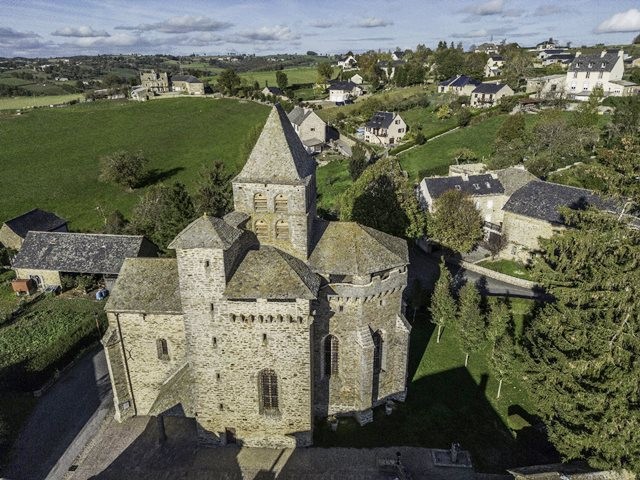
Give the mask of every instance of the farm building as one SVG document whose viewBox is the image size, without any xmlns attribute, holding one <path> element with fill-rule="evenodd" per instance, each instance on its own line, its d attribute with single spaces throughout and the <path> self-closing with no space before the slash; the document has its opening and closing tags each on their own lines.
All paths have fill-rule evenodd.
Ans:
<svg viewBox="0 0 640 480">
<path fill-rule="evenodd" d="M 32 210 L 5 222 L 0 229 L 0 243 L 9 248 L 15 250 L 20 250 L 23 242 L 29 231 L 58 232 L 67 232 L 67 221 L 53 213 L 38 209 Z"/>
<path fill-rule="evenodd" d="M 49 286 L 61 286 L 63 274 L 88 274 L 102 276 L 108 289 L 115 280 L 125 259 L 135 257 L 157 257 L 157 247 L 142 236 L 93 234 L 58 232 L 41 232 L 31 231 L 27 235 L 20 251 L 13 260 L 12 265 L 18 279 L 32 279 L 38 288 L 45 288 Z"/>
</svg>

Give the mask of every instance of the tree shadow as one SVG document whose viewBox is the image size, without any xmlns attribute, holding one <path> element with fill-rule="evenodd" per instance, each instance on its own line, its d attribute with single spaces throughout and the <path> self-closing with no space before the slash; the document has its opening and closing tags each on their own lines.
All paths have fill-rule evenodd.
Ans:
<svg viewBox="0 0 640 480">
<path fill-rule="evenodd" d="M 148 171 L 138 187 L 139 188 L 148 186 L 165 181 L 172 177 L 176 175 L 186 169 L 183 167 L 175 167 L 168 169 L 164 170 L 156 169 L 151 169 Z"/>
</svg>

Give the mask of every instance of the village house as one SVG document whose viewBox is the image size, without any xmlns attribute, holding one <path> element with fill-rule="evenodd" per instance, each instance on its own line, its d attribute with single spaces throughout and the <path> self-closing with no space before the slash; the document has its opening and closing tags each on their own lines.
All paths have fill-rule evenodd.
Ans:
<svg viewBox="0 0 640 480">
<path fill-rule="evenodd" d="M 545 57 L 542 61 L 542 66 L 546 67 L 552 65 L 558 65 L 564 68 L 568 67 L 574 60 L 576 55 L 572 53 L 560 53 L 558 54 L 553 54 Z"/>
<path fill-rule="evenodd" d="M 165 72 L 159 73 L 152 69 L 150 72 L 141 72 L 140 75 L 141 86 L 151 93 L 156 94 L 168 93 L 170 89 L 169 75 Z"/>
<path fill-rule="evenodd" d="M 186 93 L 190 95 L 204 95 L 204 83 L 192 75 L 172 75 L 170 80 L 171 82 L 171 90 L 175 92 L 182 92 Z"/>
<path fill-rule="evenodd" d="M 251 447 L 288 448 L 312 445 L 315 418 L 326 419 L 329 415 L 352 416 L 361 424 L 373 421 L 373 407 L 405 399 L 410 326 L 404 316 L 402 295 L 407 283 L 408 247 L 404 240 L 352 222 L 328 222 L 316 217 L 316 163 L 306 152 L 281 106 L 275 105 L 245 165 L 232 182 L 235 210 L 221 219 L 204 215 L 190 224 L 169 244 L 176 258 L 127 258 L 105 307 L 109 325 L 102 340 L 108 362 L 117 422 L 137 415 L 176 415 L 195 418 L 200 442 L 221 445 L 236 443 Z"/>
<path fill-rule="evenodd" d="M 89 274 L 102 276 L 109 290 L 119 272 L 125 258 L 157 256 L 157 248 L 143 236 L 115 235 L 59 232 L 46 232 L 30 231 L 25 237 L 21 250 L 13 259 L 12 266 L 17 279 L 32 280 L 37 288 L 61 287 L 63 275 Z"/>
<path fill-rule="evenodd" d="M 323 147 L 327 141 L 327 125 L 312 109 L 297 106 L 287 115 L 295 131 L 308 153 L 316 153 L 321 152 Z"/>
<path fill-rule="evenodd" d="M 499 46 L 496 44 L 492 42 L 488 42 L 479 45 L 474 48 L 474 53 L 484 53 L 488 55 L 498 54 L 499 52 Z"/>
<path fill-rule="evenodd" d="M 556 49 L 559 47 L 559 43 L 555 40 L 553 38 L 549 38 L 548 40 L 541 42 L 536 45 L 536 50 L 541 51 L 545 50 Z"/>
<path fill-rule="evenodd" d="M 465 75 L 456 75 L 456 76 L 439 83 L 438 88 L 438 93 L 454 93 L 460 96 L 470 96 L 472 92 L 481 82 Z"/>
<path fill-rule="evenodd" d="M 361 95 L 363 91 L 360 86 L 350 81 L 339 81 L 333 80 L 328 88 L 329 94 L 329 101 L 339 103 L 348 102 Z"/>
<path fill-rule="evenodd" d="M 501 75 L 502 71 L 502 67 L 504 66 L 505 62 L 503 57 L 499 55 L 493 55 L 488 58 L 484 71 L 484 77 L 496 77 Z"/>
<path fill-rule="evenodd" d="M 365 125 L 364 139 L 366 142 L 388 146 L 398 143 L 407 133 L 407 125 L 400 115 L 392 112 L 382 111 L 376 111 Z"/>
<path fill-rule="evenodd" d="M 544 98 L 550 95 L 560 94 L 564 94 L 565 89 L 564 85 L 566 76 L 563 74 L 559 74 L 555 75 L 551 75 L 539 77 L 529 78 L 526 79 L 526 93 L 534 94 L 535 98 Z"/>
<path fill-rule="evenodd" d="M 577 55 L 569 67 L 566 76 L 565 86 L 567 94 L 577 100 L 586 100 L 596 86 L 602 88 L 605 96 L 618 96 L 629 95 L 634 90 L 632 85 L 621 82 L 624 72 L 623 51 L 605 51 L 599 54 L 589 55 Z"/>
<path fill-rule="evenodd" d="M 20 250 L 29 231 L 58 232 L 66 232 L 68 229 L 66 220 L 50 212 L 44 211 L 40 209 L 34 209 L 30 211 L 4 222 L 0 228 L 0 243 L 6 247 L 13 250 Z"/>
<path fill-rule="evenodd" d="M 506 84 L 498 83 L 491 83 L 485 82 L 478 85 L 471 93 L 471 98 L 470 103 L 472 107 L 481 108 L 489 108 L 497 105 L 501 98 L 514 95 L 514 91 Z"/>
<path fill-rule="evenodd" d="M 356 73 L 351 77 L 348 80 L 357 85 L 361 85 L 363 83 L 364 79 L 360 74 Z"/>
<path fill-rule="evenodd" d="M 337 61 L 337 66 L 343 70 L 344 71 L 348 71 L 357 69 L 357 63 L 358 63 L 354 56 L 350 55 L 346 55 L 348 56 L 342 57 Z"/>
<path fill-rule="evenodd" d="M 278 87 L 269 86 L 267 85 L 262 89 L 261 93 L 265 95 L 266 96 L 273 96 L 277 98 L 278 99 L 284 100 L 288 100 L 288 98 L 284 91 Z"/>
<path fill-rule="evenodd" d="M 391 55 L 393 61 L 400 61 L 404 60 L 405 52 L 401 50 L 395 50 Z"/>
</svg>

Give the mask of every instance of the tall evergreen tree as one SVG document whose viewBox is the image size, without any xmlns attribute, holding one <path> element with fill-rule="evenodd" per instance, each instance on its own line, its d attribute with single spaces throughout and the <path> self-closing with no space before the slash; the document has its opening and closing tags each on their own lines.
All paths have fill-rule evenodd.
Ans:
<svg viewBox="0 0 640 480">
<path fill-rule="evenodd" d="M 481 308 L 481 299 L 479 291 L 475 284 L 471 282 L 467 282 L 460 290 L 459 303 L 459 308 L 457 314 L 456 329 L 459 335 L 465 355 L 465 367 L 467 366 L 469 355 L 474 352 L 478 351 L 485 338 L 485 318 Z"/>
<path fill-rule="evenodd" d="M 503 333 L 494 340 L 489 359 L 489 363 L 492 371 L 497 377 L 499 382 L 497 391 L 496 398 L 500 398 L 503 381 L 509 374 L 514 372 L 518 364 L 516 358 L 516 346 L 513 334 L 510 329 L 506 329 Z"/>
<path fill-rule="evenodd" d="M 444 259 L 440 260 L 440 275 L 435 285 L 434 291 L 431 298 L 431 305 L 429 310 L 431 315 L 431 322 L 438 326 L 437 337 L 437 343 L 440 342 L 441 331 L 444 326 L 454 321 L 456 316 L 456 302 L 452 294 L 452 280 L 451 275 L 445 264 Z"/>
<path fill-rule="evenodd" d="M 535 278 L 557 301 L 546 305 L 525 333 L 524 349 L 529 389 L 539 413 L 545 420 L 549 438 L 565 459 L 585 459 L 596 468 L 622 468 L 640 472 L 640 231 L 630 228 L 614 216 L 593 211 L 571 211 L 565 208 L 563 215 L 571 228 L 547 240 L 541 240 L 541 254 L 535 265 Z"/>
<path fill-rule="evenodd" d="M 233 204 L 231 182 L 232 175 L 226 172 L 224 163 L 220 161 L 215 161 L 209 169 L 204 168 L 201 174 L 201 181 L 196 196 L 197 210 L 199 214 L 208 214 L 217 217 L 221 217 L 230 211 Z"/>
</svg>

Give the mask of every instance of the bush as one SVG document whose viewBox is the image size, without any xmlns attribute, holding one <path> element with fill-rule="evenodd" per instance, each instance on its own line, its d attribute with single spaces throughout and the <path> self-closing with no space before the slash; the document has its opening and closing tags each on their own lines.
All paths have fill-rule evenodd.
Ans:
<svg viewBox="0 0 640 480">
<path fill-rule="evenodd" d="M 461 109 L 457 115 L 457 125 L 460 127 L 464 127 L 468 126 L 470 122 L 472 117 L 471 113 L 468 109 L 464 108 L 462 109 Z"/>
<path fill-rule="evenodd" d="M 426 139 L 425 135 L 421 132 L 418 132 L 415 137 L 415 139 L 414 141 L 416 145 L 423 145 L 425 142 L 426 144 Z"/>
<path fill-rule="evenodd" d="M 444 119 L 451 117 L 452 113 L 452 111 L 449 105 L 442 105 L 437 109 L 436 113 L 436 117 L 441 120 Z"/>
<path fill-rule="evenodd" d="M 100 180 L 108 182 L 113 182 L 126 187 L 133 189 L 141 185 L 147 177 L 148 173 L 145 168 L 148 161 L 141 152 L 133 154 L 125 151 L 120 151 L 113 154 L 104 156 L 100 159 L 101 169 Z"/>
</svg>

